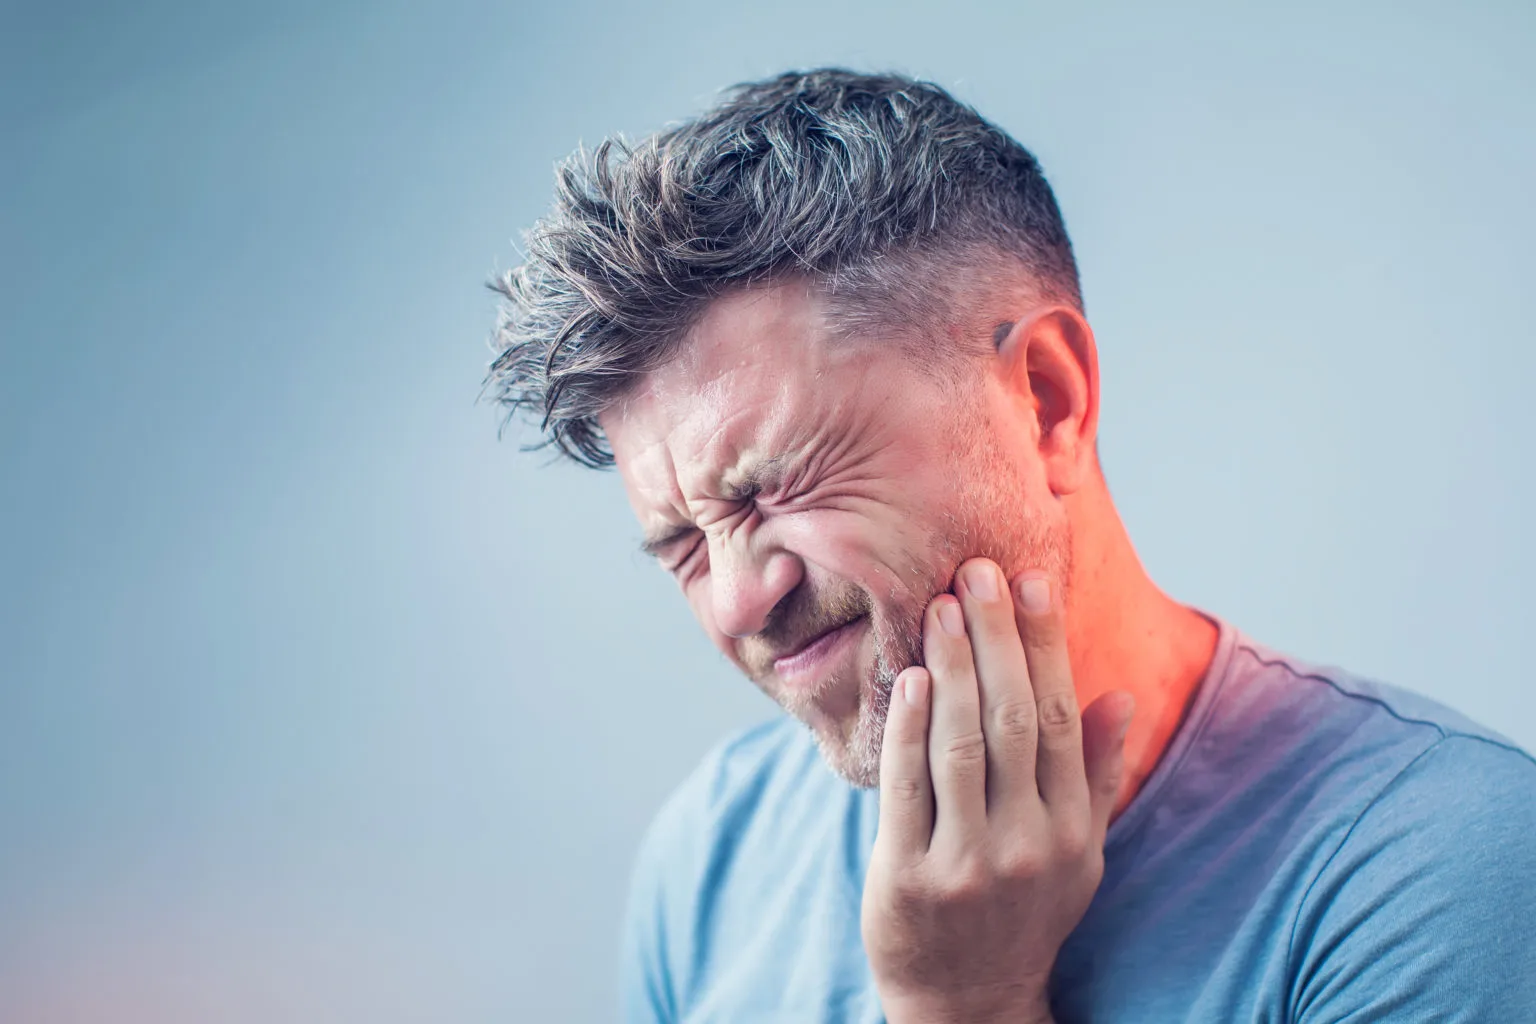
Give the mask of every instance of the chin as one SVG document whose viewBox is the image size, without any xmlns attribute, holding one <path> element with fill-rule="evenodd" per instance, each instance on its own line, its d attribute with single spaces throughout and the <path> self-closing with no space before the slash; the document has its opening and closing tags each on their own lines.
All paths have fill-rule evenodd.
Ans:
<svg viewBox="0 0 1536 1024">
<path fill-rule="evenodd" d="M 922 606 L 917 606 L 915 611 L 894 621 L 876 616 L 875 626 L 861 642 L 852 673 L 838 672 L 813 694 L 790 694 L 761 678 L 758 686 L 810 730 L 825 762 L 834 773 L 856 788 L 877 789 L 883 733 L 895 678 L 906 666 L 920 663 Z"/>
<path fill-rule="evenodd" d="M 880 754 L 892 683 L 882 679 L 883 673 L 879 673 L 862 687 L 854 712 L 839 718 L 819 717 L 817 721 L 806 723 L 811 729 L 824 760 L 835 773 L 856 788 L 872 789 L 878 787 Z"/>
</svg>

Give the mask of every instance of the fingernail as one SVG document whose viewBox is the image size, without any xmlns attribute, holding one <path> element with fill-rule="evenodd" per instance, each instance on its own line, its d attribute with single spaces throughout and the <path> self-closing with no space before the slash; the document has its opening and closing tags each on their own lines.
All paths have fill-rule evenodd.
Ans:
<svg viewBox="0 0 1536 1024">
<path fill-rule="evenodd" d="M 1049 581 L 1042 577 L 1029 577 L 1021 580 L 1019 584 L 1019 593 L 1024 609 L 1032 614 L 1042 614 L 1050 610 L 1050 588 Z"/>
<path fill-rule="evenodd" d="M 963 616 L 959 604 L 948 601 L 940 603 L 938 615 L 942 626 L 947 633 L 955 637 L 963 637 L 965 632 Z"/>
<path fill-rule="evenodd" d="M 909 706 L 915 708 L 921 708 L 926 700 L 928 679 L 925 672 L 908 672 L 905 677 L 903 687 L 903 697 Z"/>
<path fill-rule="evenodd" d="M 990 602 L 998 598 L 997 570 L 989 564 L 980 562 L 967 565 L 965 573 L 966 587 L 977 599 Z"/>
</svg>

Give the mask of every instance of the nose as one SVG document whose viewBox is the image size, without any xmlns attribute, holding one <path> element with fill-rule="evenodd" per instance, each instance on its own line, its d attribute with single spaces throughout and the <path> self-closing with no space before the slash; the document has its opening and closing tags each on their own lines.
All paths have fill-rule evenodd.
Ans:
<svg viewBox="0 0 1536 1024">
<path fill-rule="evenodd" d="M 712 536 L 709 542 L 711 596 L 716 627 L 727 636 L 739 638 L 762 632 L 774 607 L 800 583 L 804 570 L 799 558 L 781 548 L 765 546 L 766 538 L 758 531 L 736 530 Z"/>
</svg>

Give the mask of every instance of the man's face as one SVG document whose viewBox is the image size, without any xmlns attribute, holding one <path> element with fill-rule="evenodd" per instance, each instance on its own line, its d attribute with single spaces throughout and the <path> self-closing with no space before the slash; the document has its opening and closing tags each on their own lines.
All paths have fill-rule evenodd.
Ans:
<svg viewBox="0 0 1536 1024">
<path fill-rule="evenodd" d="M 953 395 L 926 377 L 898 347 L 875 340 L 838 338 L 825 328 L 820 300 L 801 283 L 742 292 L 716 301 L 686 340 L 677 359 L 654 372 L 599 418 L 638 518 L 661 563 L 678 580 L 694 613 L 717 647 L 768 695 L 809 726 L 830 766 L 856 786 L 877 784 L 880 743 L 892 685 L 901 669 L 922 662 L 922 617 L 931 597 L 950 588 L 957 565 L 973 555 L 994 558 L 1009 576 L 1027 567 L 1043 568 L 1065 584 L 1070 548 L 1066 521 L 1046 486 L 1028 403 L 998 374 L 978 364 L 975 380 Z"/>
</svg>

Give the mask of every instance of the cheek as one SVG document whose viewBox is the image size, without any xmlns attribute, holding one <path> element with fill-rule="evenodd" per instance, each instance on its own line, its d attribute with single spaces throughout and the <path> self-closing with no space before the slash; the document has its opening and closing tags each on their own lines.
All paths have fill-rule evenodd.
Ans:
<svg viewBox="0 0 1536 1024">
<path fill-rule="evenodd" d="M 890 510 L 870 514 L 836 511 L 805 513 L 784 524 L 779 536 L 783 547 L 834 577 L 853 583 L 869 591 L 878 601 L 904 603 L 929 586 L 936 553 L 934 533 L 913 516 Z"/>
<path fill-rule="evenodd" d="M 941 525 L 942 515 L 932 524 L 912 510 L 876 504 L 868 510 L 820 509 L 773 517 L 774 547 L 794 555 L 814 571 L 860 587 L 871 595 L 888 625 L 910 626 L 912 621 L 919 621 L 930 598 L 945 587 L 955 567 Z M 736 664 L 735 641 L 716 628 L 709 572 L 696 573 L 681 586 L 693 615 L 717 648 Z"/>
</svg>

